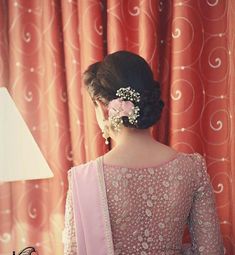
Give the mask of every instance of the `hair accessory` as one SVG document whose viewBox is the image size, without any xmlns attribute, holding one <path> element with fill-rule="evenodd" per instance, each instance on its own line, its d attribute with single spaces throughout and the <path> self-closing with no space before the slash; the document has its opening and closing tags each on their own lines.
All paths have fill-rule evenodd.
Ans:
<svg viewBox="0 0 235 255">
<path fill-rule="evenodd" d="M 140 100 L 140 93 L 136 92 L 135 90 L 130 87 L 125 87 L 127 88 L 121 88 L 117 90 L 116 95 L 121 98 L 121 99 L 126 100 L 126 99 L 131 101 L 134 102 L 139 102 Z"/>
<path fill-rule="evenodd" d="M 139 111 L 140 111 L 139 107 L 133 104 L 140 101 L 140 93 L 137 92 L 133 89 L 129 87 L 126 88 L 121 88 L 117 90 L 116 94 L 119 98 L 114 99 L 109 102 L 108 106 L 109 114 L 109 118 L 113 127 L 115 131 L 120 131 L 120 127 L 123 122 L 122 117 L 124 116 L 128 117 L 129 122 L 134 125 L 138 124 L 137 123 L 137 119 L 139 115 Z"/>
<path fill-rule="evenodd" d="M 109 139 L 108 141 L 109 135 L 108 128 L 106 124 L 105 124 L 102 129 L 102 135 L 105 140 L 105 144 L 108 145 L 109 143 Z M 105 120 L 104 118 L 103 123 Z"/>
</svg>

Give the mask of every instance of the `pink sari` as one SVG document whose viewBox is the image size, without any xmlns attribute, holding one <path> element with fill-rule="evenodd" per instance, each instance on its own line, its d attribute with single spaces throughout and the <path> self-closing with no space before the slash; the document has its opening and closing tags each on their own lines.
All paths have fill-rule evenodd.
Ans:
<svg viewBox="0 0 235 255">
<path fill-rule="evenodd" d="M 75 224 L 78 252 L 79 255 L 113 255 L 114 253 L 113 243 L 110 222 L 107 201 L 103 171 L 102 157 L 98 157 L 98 158 L 85 164 L 77 166 L 72 172 L 71 179 L 71 183 L 73 198 L 75 220 Z"/>
</svg>

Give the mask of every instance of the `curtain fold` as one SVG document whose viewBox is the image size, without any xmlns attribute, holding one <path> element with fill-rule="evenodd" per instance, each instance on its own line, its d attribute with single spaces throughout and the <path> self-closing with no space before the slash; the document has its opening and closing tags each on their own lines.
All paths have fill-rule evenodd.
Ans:
<svg viewBox="0 0 235 255">
<path fill-rule="evenodd" d="M 63 254 L 63 249 L 61 233 L 64 221 L 64 206 L 67 187 L 67 171 L 70 167 L 93 159 L 109 150 L 105 144 L 95 118 L 94 106 L 86 91 L 82 82 L 82 74 L 90 63 L 102 60 L 105 55 L 120 50 L 128 50 L 143 56 L 152 67 L 155 78 L 160 81 L 165 105 L 161 120 L 153 129 L 153 134 L 156 139 L 169 145 L 179 151 L 188 152 L 199 152 L 205 156 L 216 198 L 218 212 L 227 255 L 235 254 L 235 158 L 234 122 L 235 89 L 234 85 L 235 79 L 235 28 L 235 4 L 233 0 L 220 1 L 214 0 L 200 1 L 118 0 L 67 0 L 41 1 L 37 0 L 27 1 L 20 0 L 12 1 L 2 0 L 0 4 L 0 86 L 7 87 L 17 106 L 54 173 L 54 178 L 49 180 L 39 180 L 8 183 L 0 183 L 0 254 L 11 254 L 13 250 L 18 251 L 27 246 L 34 246 L 40 254 Z M 35 173 L 40 170 L 35 165 Z"/>
</svg>

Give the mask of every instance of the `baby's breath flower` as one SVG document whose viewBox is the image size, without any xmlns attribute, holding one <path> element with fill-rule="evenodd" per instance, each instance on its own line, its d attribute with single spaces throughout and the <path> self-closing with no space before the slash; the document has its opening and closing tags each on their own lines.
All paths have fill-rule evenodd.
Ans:
<svg viewBox="0 0 235 255">
<path fill-rule="evenodd" d="M 116 99 L 114 99 L 109 102 L 109 118 L 113 127 L 115 131 L 120 131 L 121 124 L 123 124 L 122 116 L 127 116 L 130 123 L 134 125 L 138 123 L 137 119 L 140 115 L 139 114 L 140 110 L 139 107 L 134 105 L 134 103 L 136 103 L 140 101 L 140 93 L 135 91 L 135 90 L 130 87 L 126 87 L 125 89 L 124 87 L 117 90 L 116 95 L 119 97 Z"/>
</svg>

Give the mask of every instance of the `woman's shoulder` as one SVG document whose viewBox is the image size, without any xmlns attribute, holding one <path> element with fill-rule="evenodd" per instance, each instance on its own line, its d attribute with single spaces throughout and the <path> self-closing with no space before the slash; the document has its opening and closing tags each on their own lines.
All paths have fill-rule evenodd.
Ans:
<svg viewBox="0 0 235 255">
<path fill-rule="evenodd" d="M 158 143 L 160 150 L 161 157 L 171 158 L 173 155 L 173 158 L 175 154 L 177 156 L 182 160 L 186 160 L 190 161 L 195 164 L 196 163 L 198 163 L 203 161 L 206 159 L 198 152 L 190 152 L 192 153 L 186 152 L 182 152 L 175 149 L 167 145 L 160 143 Z"/>
<path fill-rule="evenodd" d="M 191 167 L 189 168 L 193 170 L 191 171 L 202 171 L 204 167 L 205 170 L 206 165 L 206 161 L 204 155 L 203 157 L 200 153 L 196 152 L 191 153 L 179 152 L 178 155 L 179 155 L 178 157 L 179 161 L 186 163 L 186 164 Z"/>
<path fill-rule="evenodd" d="M 87 169 L 95 163 L 100 157 L 95 158 L 97 159 L 93 159 L 83 163 L 79 164 L 77 164 L 69 168 L 67 172 L 69 176 L 70 175 L 71 175 L 72 172 L 77 172 L 81 170 Z"/>
<path fill-rule="evenodd" d="M 201 155 L 201 154 L 197 152 L 191 153 L 184 153 L 182 152 L 180 153 L 182 162 L 185 166 L 184 170 L 186 171 L 188 175 L 190 175 L 192 179 L 198 183 L 199 183 L 203 180 L 209 180 L 209 176 L 207 172 L 207 168 L 206 161 L 205 157 Z"/>
<path fill-rule="evenodd" d="M 205 157 L 200 154 L 201 153 L 195 152 L 191 153 L 179 152 L 180 156 L 181 154 L 184 160 L 185 159 L 189 160 L 192 164 L 196 165 L 200 165 L 205 163 Z"/>
</svg>

